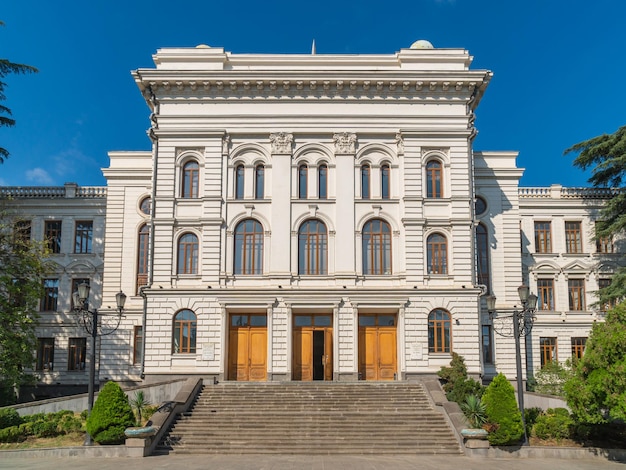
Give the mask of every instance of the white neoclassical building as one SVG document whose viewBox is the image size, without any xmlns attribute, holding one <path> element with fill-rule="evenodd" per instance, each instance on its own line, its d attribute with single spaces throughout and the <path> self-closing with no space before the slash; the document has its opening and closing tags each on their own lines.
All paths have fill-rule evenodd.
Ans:
<svg viewBox="0 0 626 470">
<path fill-rule="evenodd" d="M 122 290 L 129 295 L 121 329 L 100 341 L 99 379 L 152 382 L 173 377 L 198 376 L 247 381 L 304 380 L 403 380 L 436 373 L 455 351 L 464 357 L 470 373 L 488 378 L 499 371 L 515 379 L 514 340 L 494 334 L 483 294 L 496 294 L 498 311 L 511 313 L 519 302 L 516 288 L 524 282 L 541 298 L 535 328 L 525 342 L 525 369 L 528 376 L 545 362 L 581 354 L 591 325 L 603 315 L 592 307 L 595 291 L 623 261 L 620 241 L 594 241 L 593 231 L 599 208 L 611 193 L 586 189 L 518 187 L 523 170 L 516 166 L 516 152 L 480 152 L 473 149 L 474 113 L 493 74 L 471 68 L 472 57 L 464 49 L 437 49 L 422 41 L 390 55 L 338 55 L 234 54 L 209 46 L 159 49 L 154 56 L 155 67 L 132 72 L 150 111 L 152 150 L 143 152 L 111 152 L 107 177 L 101 307 L 115 304 L 115 293 Z M 56 316 L 67 315 L 66 304 L 60 301 Z"/>
</svg>

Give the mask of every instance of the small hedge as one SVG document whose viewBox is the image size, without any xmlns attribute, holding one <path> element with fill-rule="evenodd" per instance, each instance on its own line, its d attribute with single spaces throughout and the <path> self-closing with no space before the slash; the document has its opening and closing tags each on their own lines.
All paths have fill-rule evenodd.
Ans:
<svg viewBox="0 0 626 470">
<path fill-rule="evenodd" d="M 128 399 L 126 395 L 117 383 L 111 381 L 106 383 L 100 392 L 89 417 L 87 420 L 87 431 L 96 443 L 107 445 L 112 445 L 124 443 L 125 437 L 124 432 L 126 428 L 131 427 L 135 425 L 135 418 Z"/>
<path fill-rule="evenodd" d="M 20 416 L 17 411 L 13 408 L 5 408 L 0 410 L 0 429 L 3 429 L 14 426 L 17 426 L 23 422 L 22 418 Z"/>
<path fill-rule="evenodd" d="M 20 418 L 23 422 L 0 430 L 0 443 L 21 442 L 32 436 L 38 438 L 53 437 L 83 431 L 83 421 L 71 411 L 67 410 L 62 410 L 58 412 L 45 414 L 41 413 L 26 416 Z"/>
<path fill-rule="evenodd" d="M 553 439 L 558 440 L 570 438 L 574 426 L 574 422 L 568 410 L 564 408 L 558 408 L 554 409 L 550 408 L 538 416 L 533 427 L 533 434 L 540 439 Z"/>
</svg>

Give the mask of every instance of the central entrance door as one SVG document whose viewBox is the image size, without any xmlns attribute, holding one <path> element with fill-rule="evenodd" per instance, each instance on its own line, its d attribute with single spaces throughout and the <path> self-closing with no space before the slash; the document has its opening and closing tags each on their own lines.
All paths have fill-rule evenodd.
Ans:
<svg viewBox="0 0 626 470">
<path fill-rule="evenodd" d="M 332 332 L 332 315 L 293 315 L 293 380 L 309 381 L 316 380 L 333 380 Z"/>
<path fill-rule="evenodd" d="M 229 358 L 228 379 L 240 381 L 264 381 L 267 377 L 267 318 L 265 314 L 233 314 L 230 318 L 229 343 Z"/>
<path fill-rule="evenodd" d="M 359 314 L 359 375 L 362 380 L 393 380 L 397 370 L 396 319 L 396 315 L 384 314 Z"/>
</svg>

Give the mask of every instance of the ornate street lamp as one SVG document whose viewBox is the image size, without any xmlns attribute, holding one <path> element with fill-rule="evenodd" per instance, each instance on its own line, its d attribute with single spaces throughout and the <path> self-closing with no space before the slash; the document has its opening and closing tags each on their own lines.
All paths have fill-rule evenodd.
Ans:
<svg viewBox="0 0 626 470">
<path fill-rule="evenodd" d="M 73 300 L 73 310 L 77 317 L 77 321 L 87 332 L 91 337 L 91 348 L 88 390 L 88 417 L 93 407 L 94 400 L 96 357 L 96 340 L 97 336 L 102 336 L 111 334 L 119 328 L 125 303 L 127 296 L 121 291 L 116 294 L 116 300 L 117 308 L 115 313 L 101 313 L 96 308 L 89 309 L 89 295 L 90 287 L 88 283 L 84 282 L 78 285 L 78 290 L 72 294 Z M 87 433 L 85 445 L 92 445 L 92 437 Z"/>
<path fill-rule="evenodd" d="M 520 410 L 524 429 L 524 445 L 528 445 L 528 437 L 526 433 L 526 427 L 524 407 L 524 395 L 522 374 L 520 337 L 527 336 L 531 332 L 535 318 L 536 307 L 538 298 L 535 294 L 530 294 L 529 286 L 521 285 L 518 289 L 518 294 L 523 307 L 520 311 L 515 307 L 513 313 L 508 315 L 498 315 L 495 308 L 496 298 L 493 294 L 486 297 L 487 307 L 494 329 L 500 336 L 507 337 L 513 337 L 515 341 L 516 364 L 517 380 L 518 406 Z"/>
</svg>

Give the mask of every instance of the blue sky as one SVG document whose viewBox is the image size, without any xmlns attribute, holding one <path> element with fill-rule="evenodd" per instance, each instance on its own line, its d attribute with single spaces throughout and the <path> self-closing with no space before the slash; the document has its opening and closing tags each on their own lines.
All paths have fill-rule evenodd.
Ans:
<svg viewBox="0 0 626 470">
<path fill-rule="evenodd" d="M 571 166 L 572 157 L 563 157 L 563 150 L 575 143 L 603 133 L 611 133 L 626 123 L 626 93 L 625 88 L 626 2 L 603 0 L 423 0 L 384 2 L 370 0 L 334 2 L 323 0 L 313 2 L 275 1 L 232 1 L 92 0 L 18 0 L 2 2 L 0 18 L 6 25 L 0 29 L 0 57 L 38 67 L 39 74 L 8 77 L 7 104 L 18 124 L 12 128 L 0 128 L 0 144 L 12 154 L 0 168 L 0 185 L 60 185 L 71 180 L 81 185 L 105 185 L 101 169 L 108 166 L 108 150 L 148 150 L 149 111 L 131 77 L 130 70 L 153 66 L 152 55 L 160 47 L 192 47 L 202 43 L 239 53 L 309 53 L 314 37 L 318 54 L 331 53 L 360 54 L 393 53 L 419 39 L 428 39 L 435 47 L 467 49 L 474 57 L 473 68 L 493 70 L 494 77 L 477 111 L 475 150 L 519 150 L 518 165 L 526 169 L 522 182 L 523 186 L 547 186 L 555 182 L 568 186 L 585 186 L 589 176 Z"/>
</svg>

